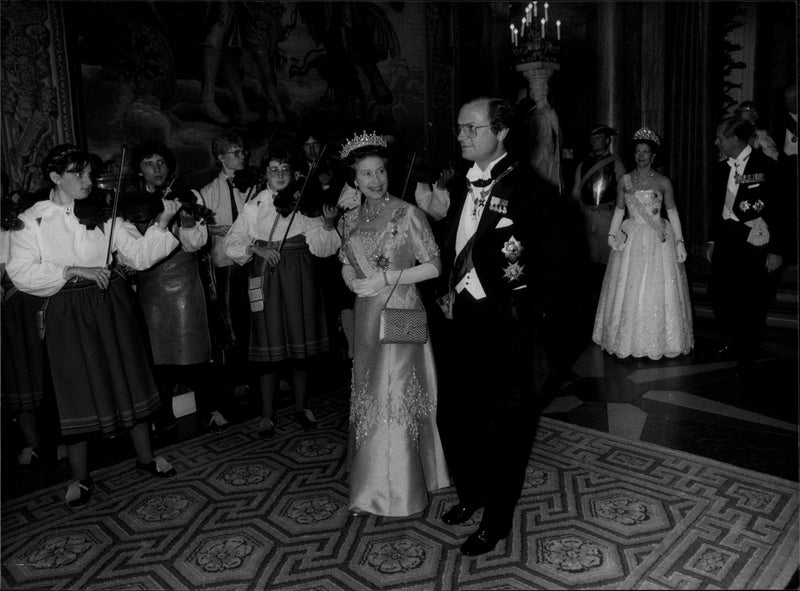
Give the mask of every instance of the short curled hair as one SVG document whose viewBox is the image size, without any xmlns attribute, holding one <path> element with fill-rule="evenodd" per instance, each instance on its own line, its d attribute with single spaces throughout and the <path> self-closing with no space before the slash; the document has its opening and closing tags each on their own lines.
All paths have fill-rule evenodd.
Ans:
<svg viewBox="0 0 800 591">
<path fill-rule="evenodd" d="M 369 157 L 377 157 L 383 160 L 385 166 L 388 161 L 389 157 L 387 148 L 375 145 L 362 146 L 353 150 L 345 157 L 344 162 L 345 166 L 344 171 L 345 180 L 350 186 L 355 187 L 356 171 L 356 165 L 362 160 Z"/>
<path fill-rule="evenodd" d="M 60 175 L 68 171 L 82 170 L 88 166 L 91 162 L 90 155 L 73 144 L 62 144 L 53 148 L 47 155 L 42 162 L 41 166 L 45 179 L 51 186 L 55 186 L 49 175 L 52 171 Z"/>
<path fill-rule="evenodd" d="M 215 159 L 231 150 L 233 148 L 239 147 L 244 148 L 244 141 L 238 134 L 231 132 L 219 136 L 213 139 L 211 147 L 212 153 Z"/>
<path fill-rule="evenodd" d="M 176 158 L 170 149 L 164 144 L 160 142 L 151 140 L 143 143 L 135 147 L 132 152 L 132 161 L 134 171 L 138 172 L 143 160 L 154 155 L 160 155 L 165 161 L 170 173 L 175 171 Z"/>
<path fill-rule="evenodd" d="M 745 120 L 740 117 L 731 117 L 724 120 L 721 124 L 721 131 L 723 136 L 727 138 L 734 136 L 742 142 L 747 144 L 749 140 L 755 133 L 755 126 L 750 122 Z"/>
</svg>

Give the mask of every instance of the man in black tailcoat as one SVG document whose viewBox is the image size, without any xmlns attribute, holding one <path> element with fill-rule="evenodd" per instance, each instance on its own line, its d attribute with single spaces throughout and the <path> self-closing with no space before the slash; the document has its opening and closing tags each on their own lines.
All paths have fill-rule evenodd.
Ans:
<svg viewBox="0 0 800 591">
<path fill-rule="evenodd" d="M 706 257 L 711 264 L 709 294 L 716 319 L 727 341 L 719 353 L 738 362 L 736 371 L 739 378 L 748 378 L 756 360 L 763 336 L 770 295 L 770 277 L 781 265 L 785 238 L 780 234 L 781 200 L 780 189 L 775 162 L 757 150 L 752 150 L 748 142 L 754 130 L 752 124 L 739 118 L 729 118 L 718 126 L 715 143 L 727 160 L 720 163 L 716 176 L 711 208 L 710 241 L 706 250 Z"/>
<path fill-rule="evenodd" d="M 449 338 L 446 352 L 440 384 L 438 423 L 446 457 L 460 500 L 441 516 L 448 525 L 467 522 L 478 509 L 484 508 L 480 526 L 461 546 L 462 553 L 472 556 L 490 552 L 511 530 L 515 507 L 521 492 L 536 427 L 536 393 L 545 375 L 536 337 L 540 322 L 559 295 L 549 288 L 563 271 L 558 268 L 558 221 L 553 214 L 555 192 L 526 166 L 508 155 L 504 145 L 514 113 L 510 104 L 502 99 L 480 98 L 466 103 L 459 112 L 457 130 L 463 158 L 474 163 L 468 174 L 466 191 L 451 190 L 452 200 L 445 222 L 441 294 L 448 294 L 452 319 L 446 322 Z"/>
</svg>

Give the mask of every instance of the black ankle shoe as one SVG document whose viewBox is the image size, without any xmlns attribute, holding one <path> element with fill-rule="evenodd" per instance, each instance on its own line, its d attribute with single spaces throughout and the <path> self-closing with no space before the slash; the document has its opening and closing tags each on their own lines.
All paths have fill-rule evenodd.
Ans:
<svg viewBox="0 0 800 591">
<path fill-rule="evenodd" d="M 504 539 L 506 535 L 498 534 L 485 527 L 479 527 L 462 545 L 460 549 L 461 553 L 468 556 L 478 556 L 492 551 L 500 540 Z"/>
<path fill-rule="evenodd" d="M 441 517 L 443 522 L 448 525 L 457 525 L 467 522 L 480 507 L 476 506 L 459 503 L 446 511 Z"/>
<path fill-rule="evenodd" d="M 79 508 L 88 504 L 91 499 L 91 491 L 93 487 L 93 482 L 90 476 L 86 478 L 86 479 L 75 481 L 70 484 L 65 498 L 69 507 L 74 508 Z"/>
<path fill-rule="evenodd" d="M 159 478 L 169 478 L 175 476 L 177 473 L 173 466 L 162 457 L 158 456 L 146 464 L 144 464 L 137 460 L 136 465 L 137 470 L 146 472 Z"/>
</svg>

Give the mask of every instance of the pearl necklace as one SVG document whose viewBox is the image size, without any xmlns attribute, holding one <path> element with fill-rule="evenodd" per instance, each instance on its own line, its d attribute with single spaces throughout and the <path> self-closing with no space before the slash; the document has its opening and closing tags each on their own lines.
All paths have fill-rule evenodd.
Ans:
<svg viewBox="0 0 800 591">
<path fill-rule="evenodd" d="M 370 205 L 370 199 L 366 198 L 364 203 L 361 207 L 361 212 L 364 222 L 369 223 L 378 218 L 389 201 L 389 194 L 380 199 L 381 203 L 373 209 Z"/>
</svg>

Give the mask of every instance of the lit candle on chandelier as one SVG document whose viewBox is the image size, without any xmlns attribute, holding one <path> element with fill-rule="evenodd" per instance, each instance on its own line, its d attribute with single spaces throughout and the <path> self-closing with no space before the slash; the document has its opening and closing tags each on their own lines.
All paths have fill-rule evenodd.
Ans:
<svg viewBox="0 0 800 591">
<path fill-rule="evenodd" d="M 545 37 L 545 25 L 546 21 L 545 18 L 541 18 L 540 22 L 541 24 L 541 38 L 544 39 Z"/>
<path fill-rule="evenodd" d="M 532 4 L 529 3 L 525 10 L 525 17 L 527 21 L 528 22 L 532 22 L 531 19 L 531 12 Z"/>
<path fill-rule="evenodd" d="M 559 20 L 556 21 L 557 31 L 557 40 L 560 41 L 561 39 L 561 33 L 560 29 L 561 25 L 561 21 Z"/>
<path fill-rule="evenodd" d="M 536 17 L 538 16 L 537 0 L 532 2 L 533 8 L 533 16 Z"/>
<path fill-rule="evenodd" d="M 545 21 L 549 21 L 548 10 L 549 5 L 546 1 L 544 4 L 544 15 Z"/>
<path fill-rule="evenodd" d="M 514 42 L 514 25 L 510 23 L 509 27 L 510 27 L 511 41 L 512 45 Z"/>
<path fill-rule="evenodd" d="M 527 21 L 527 19 L 526 18 L 522 18 L 521 25 L 521 37 L 525 38 L 525 29 Z"/>
</svg>

